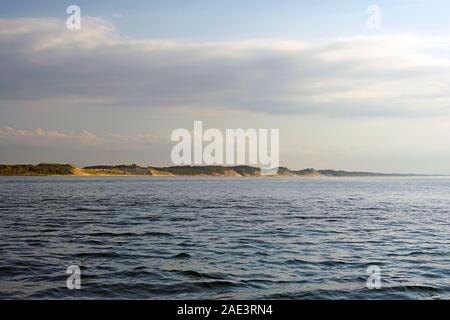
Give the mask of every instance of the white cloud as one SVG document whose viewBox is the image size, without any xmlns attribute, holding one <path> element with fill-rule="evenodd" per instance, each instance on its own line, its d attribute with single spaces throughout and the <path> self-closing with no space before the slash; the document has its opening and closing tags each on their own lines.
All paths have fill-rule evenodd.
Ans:
<svg viewBox="0 0 450 320">
<path fill-rule="evenodd" d="M 48 143 L 61 141 L 64 142 L 74 142 L 91 145 L 97 143 L 99 140 L 97 136 L 87 131 L 77 132 L 67 132 L 51 131 L 40 128 L 33 130 L 18 129 L 7 126 L 2 127 L 4 128 L 0 128 L 0 141 L 5 141 L 19 143 L 23 142 L 32 143 Z"/>
<path fill-rule="evenodd" d="M 169 153 L 163 144 L 165 140 L 156 135 L 145 133 L 137 133 L 125 134 L 113 133 L 95 134 L 86 130 L 80 131 L 60 131 L 38 128 L 34 130 L 14 128 L 9 126 L 2 126 L 0 130 L 0 154 L 2 163 L 33 163 L 48 162 L 75 163 L 79 165 L 133 163 L 139 162 L 144 165 L 151 161 L 161 164 L 164 158 L 164 154 Z M 152 156 L 155 152 L 157 156 Z"/>
<path fill-rule="evenodd" d="M 54 106 L 66 104 L 85 110 L 92 104 L 130 108 L 136 107 L 155 108 L 205 108 L 234 109 L 277 114 L 290 113 L 314 113 L 334 115 L 421 116 L 437 116 L 450 114 L 450 59 L 443 52 L 449 52 L 450 40 L 441 38 L 425 39 L 413 36 L 373 36 L 339 39 L 322 43 L 308 43 L 293 41 L 258 40 L 235 42 L 210 42 L 138 41 L 121 36 L 114 26 L 99 18 L 84 19 L 82 31 L 68 31 L 63 21 L 52 19 L 0 19 L 0 106 L 15 104 L 23 108 L 36 103 Z"/>
<path fill-rule="evenodd" d="M 80 132 L 70 131 L 66 132 L 50 130 L 39 128 L 35 130 L 19 129 L 8 126 L 3 126 L 0 130 L 0 142 L 25 143 L 39 144 L 44 142 L 44 144 L 61 142 L 66 143 L 75 143 L 83 145 L 87 145 L 128 147 L 148 147 L 150 144 L 159 143 L 162 139 L 156 135 L 152 134 L 140 133 L 128 134 L 108 133 L 101 135 L 97 135 L 85 130 Z"/>
</svg>

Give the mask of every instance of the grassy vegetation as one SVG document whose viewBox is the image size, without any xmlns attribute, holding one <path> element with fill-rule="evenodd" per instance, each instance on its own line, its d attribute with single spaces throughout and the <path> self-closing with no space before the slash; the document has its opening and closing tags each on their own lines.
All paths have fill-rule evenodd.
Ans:
<svg viewBox="0 0 450 320">
<path fill-rule="evenodd" d="M 227 167 L 228 166 L 189 166 L 153 167 L 142 167 L 134 164 L 130 165 L 115 165 L 117 166 L 104 165 L 92 166 L 79 169 L 72 165 L 67 164 L 42 163 L 37 165 L 0 165 L 0 176 L 39 176 L 62 175 L 113 175 L 111 176 L 120 175 L 126 176 L 135 175 L 154 175 L 165 174 L 179 176 L 261 176 L 261 168 L 244 165 Z M 334 170 L 316 170 L 311 168 L 294 171 L 284 167 L 280 167 L 277 176 L 308 176 L 343 177 L 385 177 L 408 176 L 419 176 L 421 175 L 403 174 L 390 174 L 363 172 L 354 172 Z"/>
<path fill-rule="evenodd" d="M 174 166 L 172 167 L 154 168 L 161 172 L 167 172 L 174 175 L 190 176 L 193 175 L 225 175 L 225 167 L 217 166 Z"/>
<path fill-rule="evenodd" d="M 148 168 L 139 166 L 135 164 L 129 165 L 118 165 L 114 166 L 106 165 L 101 165 L 84 167 L 83 170 L 85 173 L 92 174 L 97 175 L 95 174 L 100 174 L 109 175 L 107 174 L 116 175 L 148 175 Z"/>
<path fill-rule="evenodd" d="M 72 175 L 74 171 L 74 166 L 67 164 L 51 164 L 43 163 L 36 165 L 0 165 L 0 175 L 7 176 L 36 176 L 59 175 Z"/>
<path fill-rule="evenodd" d="M 152 168 L 161 173 L 168 173 L 173 175 L 186 176 L 225 176 L 229 175 L 244 176 L 259 176 L 261 172 L 260 168 L 242 165 L 243 166 L 234 166 L 230 167 L 224 166 L 177 166 L 157 168 Z"/>
<path fill-rule="evenodd" d="M 241 165 L 242 166 L 237 166 L 231 167 L 234 171 L 238 172 L 240 175 L 245 176 L 253 176 L 260 175 L 261 171 L 261 169 L 256 167 L 247 166 Z"/>
<path fill-rule="evenodd" d="M 111 168 L 113 169 L 88 169 L 84 168 L 82 171 L 86 174 L 91 175 L 132 175 L 131 173 L 117 169 Z"/>
<path fill-rule="evenodd" d="M 395 173 L 389 174 L 383 173 L 361 172 L 344 171 L 340 170 L 321 170 L 317 171 L 324 175 L 334 177 L 392 177 L 413 176 L 418 176 L 420 175 L 408 174 L 399 174 Z"/>
</svg>

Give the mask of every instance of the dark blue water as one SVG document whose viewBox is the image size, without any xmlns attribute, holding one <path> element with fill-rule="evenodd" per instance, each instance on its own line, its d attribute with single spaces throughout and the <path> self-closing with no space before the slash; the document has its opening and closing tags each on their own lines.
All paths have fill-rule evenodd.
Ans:
<svg viewBox="0 0 450 320">
<path fill-rule="evenodd" d="M 0 298 L 52 299 L 81 298 L 193 299 L 199 298 L 224 299 L 341 299 L 352 298 L 363 299 L 398 298 L 419 299 L 450 298 L 450 179 L 415 179 L 374 178 L 370 179 L 232 178 L 81 177 L 0 177 Z M 381 289 L 371 290 L 366 287 L 366 269 L 370 264 L 381 267 Z M 66 286 L 68 265 L 81 266 L 81 290 L 69 290 Z"/>
</svg>

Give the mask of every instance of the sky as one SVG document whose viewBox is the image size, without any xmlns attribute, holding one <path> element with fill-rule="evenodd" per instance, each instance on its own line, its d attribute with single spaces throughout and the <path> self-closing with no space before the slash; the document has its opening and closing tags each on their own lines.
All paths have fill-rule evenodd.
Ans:
<svg viewBox="0 0 450 320">
<path fill-rule="evenodd" d="M 275 128 L 280 129 L 280 164 L 295 169 L 307 168 L 410 173 L 450 173 L 450 3 L 446 1 L 253 1 L 216 0 L 168 1 L 111 1 L 20 1 L 0 3 L 0 163 L 64 162 L 79 165 L 133 163 L 144 165 L 171 165 L 170 152 L 174 144 L 170 139 L 171 132 L 178 128 L 192 129 L 194 120 L 202 120 L 205 128 Z M 68 30 L 66 8 L 74 3 L 81 8 L 81 30 Z M 367 28 L 368 7 L 375 5 L 381 10 L 380 29 Z"/>
</svg>

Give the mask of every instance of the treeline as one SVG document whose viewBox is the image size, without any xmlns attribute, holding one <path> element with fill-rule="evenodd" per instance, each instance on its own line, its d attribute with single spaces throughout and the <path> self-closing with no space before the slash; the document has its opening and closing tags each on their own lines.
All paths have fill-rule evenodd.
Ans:
<svg viewBox="0 0 450 320">
<path fill-rule="evenodd" d="M 260 168 L 242 165 L 243 166 L 233 166 L 229 167 L 223 166 L 183 166 L 161 167 L 150 167 L 150 169 L 154 169 L 160 172 L 171 173 L 169 174 L 184 176 L 214 176 L 229 175 L 233 172 L 235 175 L 248 176 L 256 176 L 260 175 L 261 170 Z"/>
<path fill-rule="evenodd" d="M 0 175 L 7 176 L 30 176 L 53 175 L 72 175 L 74 172 L 74 167 L 69 164 L 44 164 L 32 165 L 0 165 Z"/>
<path fill-rule="evenodd" d="M 58 175 L 158 175 L 189 176 L 261 176 L 261 168 L 243 165 L 239 166 L 182 166 L 160 167 L 142 167 L 135 164 L 110 166 L 106 165 L 90 166 L 79 169 L 72 165 L 66 164 L 43 163 L 36 165 L 0 165 L 0 176 L 35 176 Z M 408 174 L 359 172 L 355 172 L 336 170 L 316 170 L 311 168 L 300 170 L 291 170 L 285 167 L 280 167 L 274 176 L 324 177 L 393 177 L 416 176 L 423 176 L 421 175 Z"/>
<path fill-rule="evenodd" d="M 172 166 L 174 167 L 169 167 L 153 168 L 161 172 L 166 172 L 175 175 L 187 176 L 194 175 L 225 175 L 225 168 L 220 166 L 200 166 L 196 167 L 192 166 Z"/>
<path fill-rule="evenodd" d="M 383 173 L 363 172 L 354 172 L 350 171 L 334 170 L 319 170 L 317 171 L 326 176 L 335 177 L 406 177 L 419 176 L 423 176 L 425 175 L 409 174 L 387 173 Z"/>
<path fill-rule="evenodd" d="M 139 166 L 136 164 L 132 164 L 130 165 L 113 165 L 115 166 L 107 165 L 103 165 L 89 166 L 82 168 L 86 173 L 97 174 L 130 175 L 148 175 L 148 168 Z"/>
</svg>

